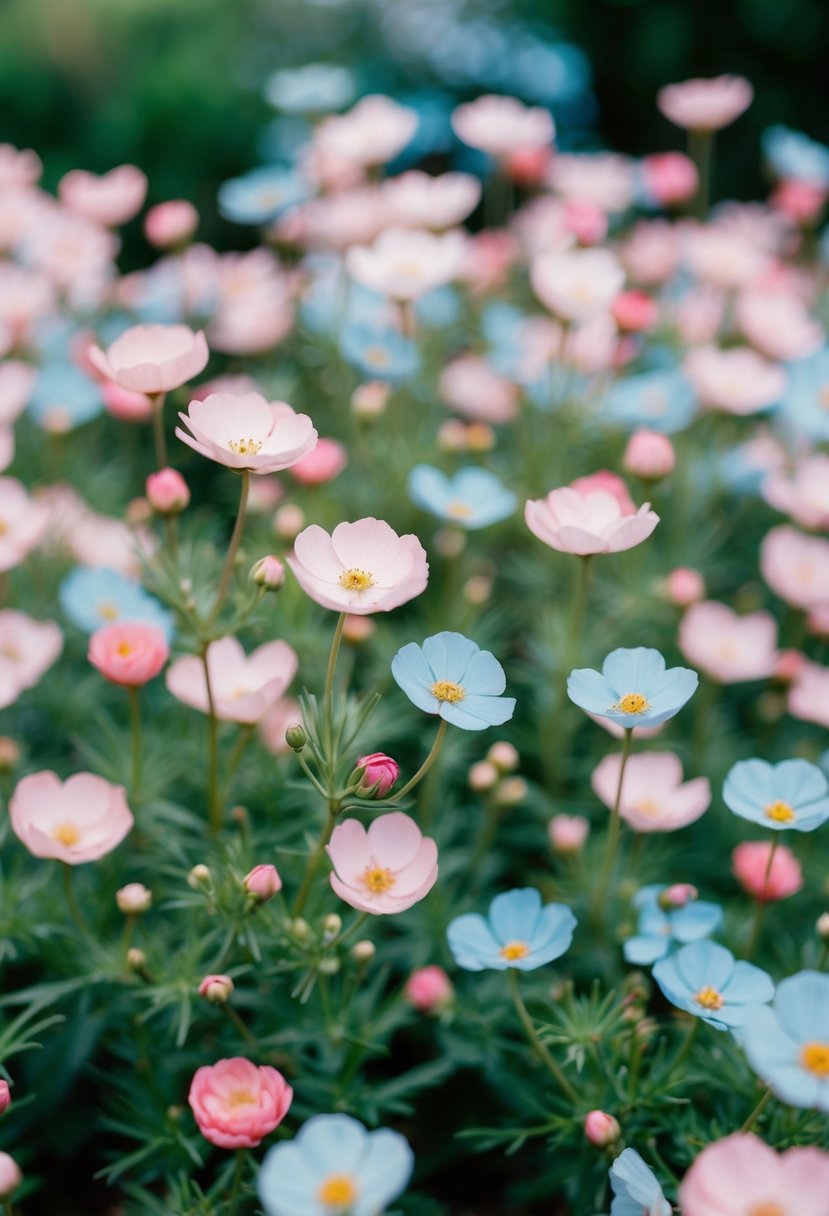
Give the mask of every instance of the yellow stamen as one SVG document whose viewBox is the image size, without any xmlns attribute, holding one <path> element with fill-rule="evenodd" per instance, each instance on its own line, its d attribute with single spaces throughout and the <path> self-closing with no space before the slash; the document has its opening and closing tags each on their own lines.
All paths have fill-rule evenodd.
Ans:
<svg viewBox="0 0 829 1216">
<path fill-rule="evenodd" d="M 431 689 L 432 694 L 439 702 L 447 702 L 451 704 L 457 703 L 465 698 L 465 690 L 459 684 L 449 681 L 441 680 L 434 683 Z"/>
<path fill-rule="evenodd" d="M 343 571 L 339 578 L 339 582 L 340 586 L 349 591 L 355 591 L 362 592 L 373 586 L 375 582 L 373 575 L 369 572 L 358 568 L 353 568 Z"/>
<path fill-rule="evenodd" d="M 372 894 L 381 894 L 392 888 L 396 881 L 395 877 L 389 869 L 376 866 L 367 866 L 361 877 L 362 881 Z"/>
<path fill-rule="evenodd" d="M 135 648 L 126 641 L 122 641 L 115 650 L 117 654 L 122 657 L 128 657 L 134 652 Z"/>
<path fill-rule="evenodd" d="M 252 438 L 241 438 L 228 441 L 228 448 L 236 454 L 241 455 L 254 455 L 258 454 L 262 446 L 262 441 L 257 441 Z"/>
<path fill-rule="evenodd" d="M 317 1192 L 317 1196 L 321 1203 L 332 1208 L 344 1208 L 353 1204 L 357 1194 L 357 1188 L 353 1180 L 350 1176 L 342 1174 L 335 1174 L 328 1177 L 322 1184 Z"/>
<path fill-rule="evenodd" d="M 649 707 L 649 703 L 647 699 L 643 694 L 635 693 L 628 693 L 622 697 L 616 705 L 610 708 L 616 712 L 620 712 L 630 715 L 639 715 L 646 711 Z"/>
<path fill-rule="evenodd" d="M 255 1095 L 247 1090 L 234 1090 L 227 1096 L 226 1103 L 231 1109 L 235 1109 L 241 1106 L 249 1106 L 256 1105 L 257 1099 Z"/>
<path fill-rule="evenodd" d="M 694 998 L 697 1003 L 706 1009 L 715 1011 L 720 1009 L 724 1003 L 724 998 L 717 990 L 709 986 L 705 986 L 697 992 Z"/>
<path fill-rule="evenodd" d="M 499 952 L 502 957 L 509 961 L 513 961 L 527 957 L 529 953 L 529 947 L 525 942 L 519 941 L 511 941 L 502 947 Z"/>
<path fill-rule="evenodd" d="M 472 509 L 465 503 L 461 501 L 451 501 L 446 508 L 446 514 L 455 519 L 469 519 L 473 514 Z"/>
<path fill-rule="evenodd" d="M 8 528 L 6 521 L 0 518 L 0 536 L 6 535 Z"/>
<path fill-rule="evenodd" d="M 391 360 L 389 352 L 385 348 L 378 346 L 371 346 L 364 351 L 364 361 L 373 367 L 382 368 L 387 367 Z"/>
<path fill-rule="evenodd" d="M 787 823 L 796 818 L 795 812 L 787 803 L 777 800 L 765 807 L 765 816 L 775 822 Z"/>
<path fill-rule="evenodd" d="M 66 846 L 71 846 L 76 844 L 80 838 L 80 833 L 75 825 L 69 822 L 65 822 L 55 826 L 51 833 L 52 839 Z"/>
<path fill-rule="evenodd" d="M 749 1209 L 747 1216 L 786 1216 L 784 1210 L 776 1203 L 768 1203 L 762 1202 L 762 1203 L 754 1205 Z"/>
<path fill-rule="evenodd" d="M 806 1070 L 821 1078 L 829 1078 L 829 1042 L 811 1042 L 804 1045 L 800 1054 L 801 1063 Z"/>
<path fill-rule="evenodd" d="M 117 605 L 108 601 L 106 601 L 99 604 L 97 608 L 98 615 L 105 620 L 110 621 L 117 620 L 120 614 Z"/>
<path fill-rule="evenodd" d="M 654 817 L 660 814 L 661 810 L 661 805 L 653 799 L 644 798 L 631 808 L 638 813 L 650 817 Z"/>
</svg>

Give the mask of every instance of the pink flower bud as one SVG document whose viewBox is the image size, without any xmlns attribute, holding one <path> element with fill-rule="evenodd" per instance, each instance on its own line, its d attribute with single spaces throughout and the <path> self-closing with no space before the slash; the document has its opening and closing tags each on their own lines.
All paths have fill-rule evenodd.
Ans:
<svg viewBox="0 0 829 1216">
<path fill-rule="evenodd" d="M 525 800 L 528 794 L 527 782 L 521 777 L 515 776 L 502 779 L 496 788 L 494 796 L 496 802 L 499 806 L 506 807 L 517 806 Z"/>
<path fill-rule="evenodd" d="M 8 736 L 0 736 L 0 773 L 5 772 L 9 772 L 17 766 L 21 756 L 21 750 L 19 744 L 12 738 Z"/>
<path fill-rule="evenodd" d="M 199 217 L 196 209 L 188 200 L 171 200 L 153 206 L 147 213 L 144 220 L 144 232 L 149 242 L 158 248 L 168 248 L 183 245 L 192 237 L 198 225 Z"/>
<path fill-rule="evenodd" d="M 823 912 L 818 918 L 816 924 L 816 930 L 819 936 L 825 941 L 829 941 L 829 912 Z"/>
<path fill-rule="evenodd" d="M 390 392 L 390 385 L 380 381 L 372 381 L 358 386 L 354 391 L 351 398 L 351 406 L 352 412 L 357 418 L 369 420 L 381 416 L 385 411 Z"/>
<path fill-rule="evenodd" d="M 774 675 L 778 681 L 788 684 L 795 681 L 804 667 L 806 660 L 804 655 L 797 650 L 789 649 L 778 652 Z"/>
<path fill-rule="evenodd" d="M 12 1193 L 22 1182 L 22 1175 L 20 1170 L 13 1158 L 5 1152 L 0 1152 L 0 1197 L 4 1198 Z"/>
<path fill-rule="evenodd" d="M 697 899 L 699 893 L 697 888 L 691 884 L 685 883 L 677 883 L 666 888 L 659 896 L 659 904 L 665 910 L 678 909 Z"/>
<path fill-rule="evenodd" d="M 411 974 L 404 990 L 404 995 L 408 1002 L 417 1010 L 424 1013 L 440 1013 L 448 1007 L 454 999 L 454 990 L 448 975 L 441 966 L 429 965 L 418 969 Z"/>
<path fill-rule="evenodd" d="M 348 614 L 343 629 L 343 639 L 350 644 L 358 644 L 364 641 L 374 633 L 376 626 L 373 620 L 368 615 Z"/>
<path fill-rule="evenodd" d="M 468 784 L 473 791 L 481 793 L 493 789 L 497 783 L 500 775 L 497 766 L 489 760 L 483 760 L 472 765 L 469 770 L 468 777 Z"/>
<path fill-rule="evenodd" d="M 244 878 L 243 883 L 245 890 L 259 902 L 266 902 L 273 898 L 282 888 L 282 881 L 275 866 L 271 864 L 261 864 L 254 867 Z"/>
<path fill-rule="evenodd" d="M 11 1104 L 11 1094 L 8 1082 L 4 1079 L 0 1079 L 0 1114 L 2 1114 L 8 1109 Z"/>
<path fill-rule="evenodd" d="M 152 901 L 152 892 L 140 882 L 134 882 L 126 885 L 116 892 L 116 901 L 118 909 L 124 914 L 132 916 L 142 914 L 150 908 Z"/>
<path fill-rule="evenodd" d="M 506 162 L 507 172 L 512 180 L 522 186 L 531 186 L 540 184 L 544 179 L 551 162 L 552 156 L 549 146 L 518 148 L 508 154 Z"/>
<path fill-rule="evenodd" d="M 275 513 L 274 522 L 275 530 L 278 536 L 287 541 L 292 541 L 303 528 L 305 523 L 305 515 L 301 508 L 294 504 L 286 504 Z"/>
<path fill-rule="evenodd" d="M 364 771 L 356 792 L 365 797 L 382 798 L 387 795 L 399 777 L 399 766 L 395 760 L 382 753 L 372 753 L 359 758 L 357 762 L 357 768 Z"/>
<path fill-rule="evenodd" d="M 251 577 L 255 583 L 269 591 L 277 591 L 283 586 L 285 579 L 285 568 L 282 562 L 273 555 L 267 555 L 259 560 L 254 566 L 251 572 Z"/>
<path fill-rule="evenodd" d="M 597 245 L 602 242 L 607 234 L 608 222 L 605 212 L 596 204 L 591 201 L 573 199 L 566 202 L 564 208 L 564 224 L 567 230 L 574 235 L 579 244 L 585 246 Z"/>
<path fill-rule="evenodd" d="M 667 598 L 674 604 L 680 607 L 686 607 L 703 599 L 706 591 L 704 579 L 696 570 L 682 567 L 674 570 L 667 576 L 666 585 Z"/>
<path fill-rule="evenodd" d="M 664 477 L 671 473 L 675 466 L 675 452 L 670 438 L 662 433 L 645 429 L 639 429 L 630 437 L 624 453 L 623 464 L 626 471 L 645 480 L 655 481 Z"/>
<path fill-rule="evenodd" d="M 650 330 L 655 325 L 658 318 L 658 309 L 656 303 L 646 292 L 639 290 L 623 291 L 615 298 L 611 307 L 611 312 L 620 330 L 629 333 L 640 332 Z"/>
<path fill-rule="evenodd" d="M 169 647 L 163 633 L 158 627 L 140 622 L 123 622 L 106 626 L 96 631 L 90 638 L 88 656 L 90 663 L 108 679 L 114 683 L 129 687 L 140 687 L 159 675 L 169 656 Z"/>
<path fill-rule="evenodd" d="M 176 515 L 186 508 L 190 500 L 190 492 L 187 484 L 181 474 L 175 469 L 168 467 L 148 476 L 145 486 L 146 495 L 154 511 L 161 515 Z"/>
<path fill-rule="evenodd" d="M 145 394 L 127 389 L 110 380 L 103 380 L 99 386 L 100 390 L 107 412 L 118 420 L 128 422 L 148 422 L 152 418 L 153 408 L 152 401 Z"/>
<path fill-rule="evenodd" d="M 198 994 L 211 1003 L 217 1005 L 223 1005 L 229 1000 L 234 988 L 233 980 L 228 975 L 208 975 L 199 983 Z"/>
<path fill-rule="evenodd" d="M 441 451 L 451 453 L 458 453 L 467 451 L 467 429 L 464 423 L 456 419 L 450 419 L 441 425 L 437 434 L 437 445 Z"/>
<path fill-rule="evenodd" d="M 745 891 L 762 903 L 785 899 L 800 890 L 803 885 L 802 869 L 798 860 L 785 845 L 777 845 L 769 870 L 769 860 L 772 843 L 764 841 L 741 842 L 732 852 L 732 872 Z"/>
<path fill-rule="evenodd" d="M 646 189 L 655 200 L 664 206 L 669 206 L 690 200 L 696 193 L 698 185 L 698 174 L 694 163 L 684 154 L 677 152 L 651 154 L 644 159 L 641 166 Z"/>
<path fill-rule="evenodd" d="M 516 748 L 506 740 L 500 740 L 491 745 L 487 753 L 487 759 L 503 773 L 514 772 L 518 767 L 521 758 Z"/>
<path fill-rule="evenodd" d="M 621 1135 L 621 1128 L 616 1118 L 600 1110 L 592 1110 L 586 1115 L 584 1123 L 584 1130 L 587 1140 L 596 1147 L 606 1147 L 617 1141 Z"/>
<path fill-rule="evenodd" d="M 291 466 L 290 471 L 296 480 L 304 485 L 319 485 L 329 482 L 339 475 L 347 464 L 347 456 L 345 448 L 336 440 L 322 437 L 307 455 Z"/>
<path fill-rule="evenodd" d="M 557 853 L 564 854 L 574 854 L 580 852 L 584 846 L 590 829 L 589 821 L 585 817 L 578 815 L 572 816 L 564 814 L 556 814 L 550 821 L 548 825 L 548 833 L 553 850 Z"/>
</svg>

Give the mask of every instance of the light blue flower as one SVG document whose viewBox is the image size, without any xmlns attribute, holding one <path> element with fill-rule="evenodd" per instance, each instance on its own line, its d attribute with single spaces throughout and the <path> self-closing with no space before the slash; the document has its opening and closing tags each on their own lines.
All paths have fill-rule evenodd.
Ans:
<svg viewBox="0 0 829 1216">
<path fill-rule="evenodd" d="M 442 519 L 470 530 L 482 528 L 505 519 L 515 511 L 517 503 L 516 496 L 504 487 L 494 475 L 483 469 L 471 467 L 460 470 L 451 478 L 432 466 L 417 465 L 410 472 L 407 485 L 410 497 L 416 505 Z"/>
<path fill-rule="evenodd" d="M 88 376 L 69 362 L 50 362 L 39 370 L 28 405 L 28 413 L 39 425 L 64 431 L 82 425 L 99 415 L 103 409 L 103 400 L 98 385 Z"/>
<path fill-rule="evenodd" d="M 218 193 L 219 210 L 223 217 L 239 224 L 257 225 L 271 222 L 291 208 L 307 200 L 313 194 L 310 186 L 293 170 L 276 166 L 263 166 L 252 170 L 243 176 L 226 181 L 220 187 Z"/>
<path fill-rule="evenodd" d="M 829 345 L 811 355 L 787 365 L 787 384 L 780 406 L 780 412 L 785 420 L 797 432 L 805 433 L 813 442 L 829 441 L 829 411 L 826 406 L 826 393 L 829 382 Z"/>
<path fill-rule="evenodd" d="M 640 373 L 617 381 L 604 398 L 602 407 L 605 418 L 631 428 L 642 426 L 668 434 L 680 432 L 690 425 L 697 412 L 696 395 L 690 383 L 679 371 L 658 369 Z"/>
<path fill-rule="evenodd" d="M 310 63 L 299 67 L 275 71 L 267 80 L 264 91 L 265 98 L 274 107 L 288 114 L 319 114 L 340 109 L 351 101 L 355 92 L 354 77 L 349 69 L 340 65 L 325 63 Z"/>
<path fill-rule="evenodd" d="M 813 1108 L 829 1113 L 829 976 L 815 971 L 803 971 L 782 981 L 778 987 L 773 1006 L 753 1009 L 738 1036 L 751 1066 L 781 1100 L 793 1106 Z"/>
<path fill-rule="evenodd" d="M 698 686 L 698 673 L 686 668 L 667 668 L 663 656 L 654 649 L 639 647 L 630 649 L 619 648 L 605 658 L 601 673 L 591 669 L 577 669 L 571 672 L 567 684 L 568 695 L 574 703 L 589 713 L 603 717 L 625 728 L 657 725 L 671 718 L 686 704 Z"/>
<path fill-rule="evenodd" d="M 829 187 L 829 148 L 813 140 L 803 133 L 777 123 L 763 132 L 762 140 L 763 152 L 775 174 L 782 179 L 794 179 L 821 187 Z"/>
<path fill-rule="evenodd" d="M 414 301 L 414 313 L 419 326 L 437 330 L 445 330 L 457 323 L 460 315 L 461 307 L 459 294 L 452 286 L 446 285 L 431 290 Z"/>
<path fill-rule="evenodd" d="M 62 609 L 71 622 L 83 631 L 91 633 L 104 626 L 116 622 L 141 622 L 155 625 L 163 631 L 168 642 L 172 636 L 174 625 L 172 615 L 138 583 L 107 567 L 76 567 L 60 583 L 59 594 Z"/>
<path fill-rule="evenodd" d="M 819 767 L 801 759 L 790 759 L 774 765 L 759 758 L 736 763 L 728 773 L 723 788 L 723 800 L 731 811 L 738 816 L 776 831 L 788 829 L 805 832 L 813 830 L 829 819 L 829 782 Z"/>
<path fill-rule="evenodd" d="M 664 995 L 677 1007 L 697 1016 L 714 1027 L 722 1030 L 743 1025 L 753 1008 L 771 1001 L 774 994 L 774 985 L 767 973 L 750 963 L 735 959 L 725 947 L 709 941 L 698 941 L 685 946 L 676 953 L 657 962 L 652 973 Z"/>
<path fill-rule="evenodd" d="M 336 1213 L 351 1216 L 376 1216 L 405 1190 L 413 1170 L 414 1158 L 409 1144 L 401 1134 L 384 1128 L 369 1132 L 358 1120 L 344 1114 L 324 1114 L 312 1117 L 300 1129 L 293 1141 L 272 1146 L 265 1156 L 258 1178 L 258 1194 L 267 1216 L 332 1216 Z"/>
<path fill-rule="evenodd" d="M 608 1173 L 614 1196 L 611 1207 L 610 1216 L 671 1216 L 672 1210 L 655 1175 L 633 1148 L 627 1148 L 614 1161 Z"/>
<path fill-rule="evenodd" d="M 412 642 L 401 648 L 392 660 L 391 671 L 396 682 L 416 706 L 428 713 L 440 715 L 447 722 L 467 730 L 480 730 L 509 721 L 513 714 L 516 700 L 501 695 L 506 683 L 503 668 L 490 652 L 483 651 L 471 640 L 456 632 L 445 631 L 427 638 L 422 647 Z"/>
<path fill-rule="evenodd" d="M 722 909 L 713 903 L 691 899 L 680 907 L 665 906 L 662 897 L 667 888 L 663 884 L 644 886 L 632 900 L 639 911 L 638 933 L 624 942 L 623 951 L 626 962 L 638 965 L 649 965 L 666 956 L 675 943 L 683 945 L 706 938 L 717 929 L 722 920 Z"/>
<path fill-rule="evenodd" d="M 541 894 L 535 888 L 522 888 L 499 894 L 492 900 L 487 917 L 472 913 L 455 918 L 447 929 L 448 943 L 457 964 L 464 969 L 472 971 L 518 969 L 524 971 L 534 970 L 561 956 L 570 946 L 577 921 L 571 910 L 563 904 L 552 903 L 542 906 Z"/>
<path fill-rule="evenodd" d="M 345 326 L 340 337 L 340 347 L 343 357 L 363 375 L 373 380 L 394 381 L 412 378 L 418 369 L 420 361 L 417 346 L 413 340 L 393 329 L 358 323 Z"/>
</svg>

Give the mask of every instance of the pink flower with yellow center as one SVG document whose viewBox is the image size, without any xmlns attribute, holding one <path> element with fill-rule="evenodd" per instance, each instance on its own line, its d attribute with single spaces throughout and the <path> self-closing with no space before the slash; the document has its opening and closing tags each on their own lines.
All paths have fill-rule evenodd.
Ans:
<svg viewBox="0 0 829 1216">
<path fill-rule="evenodd" d="M 108 681 L 129 687 L 139 687 L 159 675 L 169 656 L 169 647 L 163 631 L 155 626 L 139 622 L 126 622 L 109 625 L 95 632 L 90 639 L 88 654 L 89 661 Z"/>
<path fill-rule="evenodd" d="M 326 850 L 335 869 L 331 876 L 332 889 L 350 906 L 371 914 L 390 914 L 404 911 L 423 898 L 433 887 L 438 875 L 437 850 L 434 840 L 423 837 L 414 820 L 401 812 L 393 812 L 376 818 L 367 830 L 355 819 L 345 820 L 335 828 Z"/>
<path fill-rule="evenodd" d="M 697 1157 L 681 1184 L 679 1199 L 684 1216 L 822 1216 L 826 1211 L 829 1192 L 829 1154 L 816 1147 L 794 1148 L 779 1154 L 754 1135 L 737 1133 L 708 1145 Z"/>
<path fill-rule="evenodd" d="M 257 1066 L 245 1058 L 237 1057 L 217 1061 L 215 1065 L 199 1067 L 192 1080 L 188 1100 L 201 1133 L 210 1142 L 222 1148 L 235 1149 L 255 1147 L 278 1126 L 286 1114 L 292 1101 L 293 1091 L 279 1072 L 270 1066 Z"/>
<path fill-rule="evenodd" d="M 282 402 L 268 402 L 258 393 L 248 393 L 238 396 L 223 392 L 190 402 L 187 413 L 180 413 L 179 417 L 187 429 L 176 428 L 176 437 L 205 457 L 235 470 L 246 470 L 259 475 L 275 472 L 292 466 L 312 452 L 317 443 L 317 433 L 309 416 L 295 413 L 290 405 Z"/>
<path fill-rule="evenodd" d="M 84 772 L 75 774 L 63 782 L 52 771 L 42 771 L 23 778 L 18 784 L 9 802 L 9 815 L 13 831 L 29 851 L 36 857 L 56 859 L 70 865 L 82 864 L 102 858 L 118 846 L 133 826 L 133 817 L 127 804 L 125 790 L 92 773 Z"/>
<path fill-rule="evenodd" d="M 128 390 L 148 394 L 164 393 L 179 387 L 202 371 L 207 363 L 209 354 L 205 337 L 202 332 L 195 333 L 185 325 L 152 324 L 133 326 L 112 343 L 105 352 L 95 345 L 88 350 L 89 361 L 99 373 Z"/>
</svg>

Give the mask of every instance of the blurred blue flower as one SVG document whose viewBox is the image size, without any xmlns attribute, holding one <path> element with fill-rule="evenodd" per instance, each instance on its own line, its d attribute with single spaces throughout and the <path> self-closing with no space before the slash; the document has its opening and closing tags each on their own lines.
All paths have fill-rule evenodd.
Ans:
<svg viewBox="0 0 829 1216">
<path fill-rule="evenodd" d="M 100 414 L 103 409 L 103 402 L 98 385 L 86 374 L 69 362 L 50 362 L 39 370 L 29 402 L 28 413 L 40 425 L 46 428 L 67 431 L 84 424 Z"/>
<path fill-rule="evenodd" d="M 513 514 L 517 505 L 516 496 L 502 485 L 494 475 L 483 469 L 472 467 L 459 470 L 454 476 L 448 477 L 433 466 L 417 465 L 410 472 L 407 484 L 410 497 L 415 504 L 443 520 L 471 530 L 482 528 L 500 521 Z"/>
<path fill-rule="evenodd" d="M 657 1178 L 634 1149 L 628 1147 L 614 1161 L 608 1173 L 614 1196 L 611 1207 L 610 1216 L 671 1216 L 672 1207 L 665 1197 Z"/>
<path fill-rule="evenodd" d="M 218 196 L 219 211 L 223 217 L 238 224 L 255 225 L 271 222 L 291 208 L 307 200 L 312 194 L 312 188 L 293 170 L 277 166 L 264 166 L 253 169 L 243 176 L 226 181 L 219 187 Z"/>
<path fill-rule="evenodd" d="M 310 63 L 298 67 L 278 70 L 269 77 L 264 88 L 264 96 L 272 106 L 288 114 L 320 114 L 341 109 L 351 101 L 355 94 L 355 83 L 352 71 L 341 65 L 326 63 Z"/>
<path fill-rule="evenodd" d="M 173 635 L 174 617 L 138 583 L 107 567 L 81 567 L 74 568 L 62 581 L 59 588 L 59 597 L 63 611 L 72 623 L 88 634 L 115 622 L 141 622 L 155 625 L 163 631 L 168 642 Z"/>
<path fill-rule="evenodd" d="M 698 673 L 686 668 L 667 668 L 663 656 L 654 649 L 639 647 L 630 649 L 620 648 L 612 652 L 604 661 L 601 673 L 591 669 L 577 669 L 571 672 L 567 684 L 568 697 L 587 712 L 610 720 L 625 728 L 657 725 L 671 718 L 686 704 L 698 686 Z"/>
<path fill-rule="evenodd" d="M 499 894 L 491 901 L 487 918 L 479 914 L 465 914 L 452 920 L 447 930 L 448 943 L 457 964 L 469 971 L 515 969 L 530 971 L 542 966 L 565 953 L 570 946 L 577 921 L 571 910 L 563 904 L 552 903 L 542 906 L 541 894 L 535 888 L 522 888 Z"/>
<path fill-rule="evenodd" d="M 686 944 L 706 938 L 718 928 L 723 918 L 722 908 L 713 903 L 691 899 L 680 907 L 665 906 L 663 896 L 668 888 L 661 884 L 645 886 L 634 897 L 633 904 L 639 910 L 638 933 L 624 942 L 623 952 L 626 962 L 638 965 L 649 965 L 666 956 L 674 944 Z"/>
<path fill-rule="evenodd" d="M 720 1030 L 743 1025 L 752 1009 L 771 1000 L 774 994 L 774 985 L 769 975 L 750 963 L 736 959 L 725 947 L 709 941 L 697 941 L 685 946 L 676 953 L 657 962 L 652 973 L 664 995 L 675 1005 Z"/>
<path fill-rule="evenodd" d="M 501 695 L 506 683 L 503 669 L 491 653 L 482 650 L 471 640 L 458 633 L 445 631 L 426 639 L 422 646 L 410 642 L 399 650 L 392 661 L 391 667 L 393 678 L 413 703 L 425 712 L 438 715 L 448 722 L 465 730 L 480 730 L 509 721 L 513 714 L 516 700 Z"/>
<path fill-rule="evenodd" d="M 398 331 L 390 328 L 379 329 L 375 326 L 356 323 L 345 327 L 340 336 L 340 347 L 343 357 L 357 369 L 361 375 L 373 380 L 396 381 L 413 377 L 419 366 L 419 355 L 416 343 Z"/>
<path fill-rule="evenodd" d="M 816 142 L 803 133 L 776 123 L 762 134 L 762 151 L 774 172 L 780 179 L 793 179 L 822 187 L 829 187 L 829 147 Z"/>
<path fill-rule="evenodd" d="M 829 819 L 829 783 L 820 768 L 802 759 L 793 759 L 773 764 L 758 758 L 736 763 L 727 774 L 723 788 L 723 800 L 731 811 L 738 816 L 773 830 L 811 831 Z"/>
<path fill-rule="evenodd" d="M 778 986 L 773 1005 L 752 1010 L 738 1036 L 751 1066 L 781 1100 L 793 1106 L 813 1108 L 829 1113 L 829 976 L 815 971 L 802 971 L 784 980 Z"/>
<path fill-rule="evenodd" d="M 677 370 L 660 370 L 643 372 L 617 381 L 604 398 L 602 406 L 605 417 L 612 422 L 618 422 L 630 428 L 642 426 L 668 434 L 680 432 L 690 425 L 697 412 L 696 395 L 689 381 Z"/>
<path fill-rule="evenodd" d="M 829 345 L 810 356 L 787 365 L 787 384 L 779 409 L 780 416 L 797 432 L 804 433 L 815 442 L 829 441 L 829 410 L 826 405 L 829 398 Z"/>
<path fill-rule="evenodd" d="M 416 319 L 422 327 L 437 329 L 445 329 L 455 324 L 460 316 L 460 299 L 456 290 L 447 285 L 429 291 L 414 302 L 414 311 Z"/>
<path fill-rule="evenodd" d="M 303 1124 L 293 1141 L 272 1146 L 266 1154 L 258 1178 L 258 1194 L 267 1216 L 330 1216 L 334 1213 L 346 1213 L 350 1216 L 376 1216 L 406 1189 L 415 1161 L 410 1146 L 401 1134 L 386 1128 L 369 1131 L 357 1120 L 345 1114 L 322 1114 L 313 1117 Z"/>
</svg>

